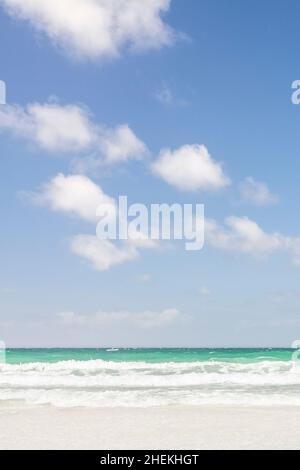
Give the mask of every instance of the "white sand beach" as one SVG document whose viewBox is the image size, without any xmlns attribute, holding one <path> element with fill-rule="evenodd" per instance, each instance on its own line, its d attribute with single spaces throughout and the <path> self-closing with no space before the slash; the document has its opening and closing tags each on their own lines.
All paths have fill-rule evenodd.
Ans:
<svg viewBox="0 0 300 470">
<path fill-rule="evenodd" d="M 194 407 L 128 408 L 105 408 L 89 409 L 83 408 L 59 409 L 52 407 L 41 407 L 22 409 L 1 409 L 0 414 L 0 449 L 108 449 L 112 450 L 119 449 L 179 449 L 300 449 L 300 408 L 296 407 L 245 408 L 239 407 Z"/>
</svg>

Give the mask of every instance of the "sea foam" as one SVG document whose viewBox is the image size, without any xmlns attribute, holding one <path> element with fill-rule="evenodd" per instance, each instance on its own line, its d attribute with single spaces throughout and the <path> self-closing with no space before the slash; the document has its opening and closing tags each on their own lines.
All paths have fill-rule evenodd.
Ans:
<svg viewBox="0 0 300 470">
<path fill-rule="evenodd" d="M 182 405 L 205 405 L 300 406 L 300 363 L 292 361 L 273 361 L 263 360 L 259 362 L 245 363 L 211 361 L 178 363 L 172 362 L 155 363 L 137 362 L 118 362 L 99 360 L 80 361 L 71 360 L 52 363 L 39 362 L 23 364 L 0 364 L 0 404 L 39 405 L 48 404 L 59 407 L 140 407 Z"/>
</svg>

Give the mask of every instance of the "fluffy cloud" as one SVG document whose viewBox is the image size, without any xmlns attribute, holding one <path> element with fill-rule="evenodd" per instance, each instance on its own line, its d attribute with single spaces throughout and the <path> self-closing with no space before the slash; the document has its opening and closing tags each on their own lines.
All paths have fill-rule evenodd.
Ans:
<svg viewBox="0 0 300 470">
<path fill-rule="evenodd" d="M 156 174 L 170 184 L 181 190 L 217 190 L 225 187 L 229 185 L 230 181 L 224 173 L 221 165 L 213 160 L 205 146 L 195 145 L 186 145 L 174 151 L 167 149 L 162 150 L 157 160 L 153 163 L 152 167 L 155 174 Z"/>
<path fill-rule="evenodd" d="M 211 246 L 218 249 L 243 253 L 258 257 L 268 256 L 276 252 L 283 252 L 288 253 L 291 257 L 293 262 L 296 266 L 300 266 L 300 238 L 287 236 L 277 233 L 267 233 L 255 222 L 246 217 L 230 217 L 225 220 L 226 227 L 221 226 L 213 220 L 207 220 L 205 223 L 205 230 L 206 242 Z"/>
<path fill-rule="evenodd" d="M 160 48 L 172 44 L 175 38 L 174 31 L 162 20 L 162 15 L 169 10 L 171 0 L 41 0 L 0 0 L 0 4 L 14 18 L 27 21 L 38 31 L 46 34 L 54 44 L 71 56 L 78 58 L 99 59 L 110 57 L 118 57 L 125 48 L 134 51 L 141 51 Z"/>
<path fill-rule="evenodd" d="M 224 251 L 242 253 L 258 258 L 264 258 L 275 253 L 285 253 L 291 256 L 293 265 L 300 266 L 300 237 L 292 237 L 276 232 L 268 233 L 261 228 L 258 223 L 246 217 L 242 217 L 230 216 L 225 219 L 224 225 L 218 223 L 212 219 L 205 219 L 205 244 L 213 248 Z M 202 294 L 206 294 L 206 288 L 203 288 Z"/>
<path fill-rule="evenodd" d="M 266 206 L 270 205 L 275 204 L 278 200 L 277 196 L 273 195 L 270 191 L 268 187 L 265 183 L 256 181 L 251 177 L 247 177 L 240 185 L 239 187 L 242 199 L 247 202 L 259 206 Z"/>
<path fill-rule="evenodd" d="M 140 313 L 122 312 L 101 312 L 90 315 L 77 314 L 73 312 L 64 312 L 58 315 L 59 321 L 65 325 L 86 326 L 94 327 L 99 326 L 103 327 L 111 325 L 117 325 L 118 327 L 123 324 L 134 327 L 147 329 L 154 328 L 166 327 L 181 319 L 182 316 L 178 310 L 173 308 L 174 309 L 169 309 L 158 312 L 146 311 Z"/>
<path fill-rule="evenodd" d="M 72 252 L 87 260 L 96 271 L 104 271 L 110 268 L 139 258 L 140 254 L 140 250 L 154 250 L 160 247 L 159 243 L 145 237 L 141 243 L 141 239 L 131 239 L 123 241 L 120 245 L 118 245 L 108 239 L 100 239 L 93 235 L 76 235 L 71 241 L 70 247 Z"/>
<path fill-rule="evenodd" d="M 133 246 L 122 245 L 120 248 L 109 240 L 102 240 L 92 235 L 76 235 L 71 241 L 71 251 L 89 261 L 94 269 L 100 271 L 104 271 L 112 267 L 138 258 L 139 254 L 138 250 Z"/>
<path fill-rule="evenodd" d="M 59 174 L 42 186 L 40 191 L 33 193 L 28 193 L 24 192 L 19 194 L 36 204 L 48 205 L 53 211 L 62 212 L 69 215 L 74 215 L 85 221 L 97 224 L 100 219 L 98 210 L 100 207 L 105 208 L 106 216 L 111 216 L 114 221 L 118 214 L 116 203 L 114 199 L 104 193 L 100 186 L 95 184 L 92 180 L 83 175 L 71 175 L 67 176 Z M 124 241 L 119 245 L 107 239 L 102 239 L 98 238 L 94 235 L 78 235 L 72 238 L 70 245 L 71 251 L 89 261 L 93 268 L 99 271 L 103 271 L 125 262 L 134 260 L 140 256 L 140 250 L 150 250 L 160 248 L 159 242 L 152 240 L 142 233 L 131 229 L 129 232 L 129 239 Z"/>
<path fill-rule="evenodd" d="M 86 111 L 79 107 L 74 105 L 60 106 L 58 104 L 50 103 L 41 104 L 35 103 L 27 105 L 26 109 L 19 106 L 8 105 L 0 109 L 0 129 L 10 131 L 18 136 L 34 142 L 38 146 L 42 149 L 51 152 L 69 152 L 80 151 L 88 149 L 96 139 L 96 132 L 94 127 L 91 123 L 88 115 Z"/>
<path fill-rule="evenodd" d="M 208 244 L 215 248 L 230 251 L 235 251 L 257 256 L 262 256 L 270 254 L 281 249 L 286 248 L 287 239 L 286 238 L 277 233 L 269 234 L 263 231 L 256 222 L 253 221 L 246 217 L 227 217 L 225 221 L 226 227 L 219 226 L 214 220 L 207 220 L 205 223 L 205 230 L 206 240 Z"/>
<path fill-rule="evenodd" d="M 93 155 L 94 160 L 108 164 L 113 164 L 117 162 L 143 158 L 147 152 L 147 147 L 134 133 L 127 124 L 110 129 L 93 122 L 89 113 L 85 108 L 75 105 L 68 105 L 62 106 L 56 103 L 47 103 L 42 104 L 36 103 L 30 104 L 25 108 L 9 105 L 0 108 L 0 130 L 12 132 L 16 136 L 30 141 L 43 150 L 53 153 L 68 153 L 78 155 L 89 153 Z"/>
<path fill-rule="evenodd" d="M 27 194 L 32 201 L 38 204 L 46 204 L 53 210 L 75 215 L 87 221 L 96 223 L 97 219 L 96 213 L 99 206 L 104 204 L 106 207 L 111 208 L 112 214 L 114 214 L 115 200 L 108 196 L 102 191 L 101 187 L 95 184 L 92 180 L 85 176 L 81 175 L 71 175 L 67 176 L 59 174 L 45 184 L 39 192 Z"/>
<path fill-rule="evenodd" d="M 121 125 L 113 129 L 102 130 L 100 142 L 101 151 L 106 158 L 107 163 L 111 164 L 122 161 L 126 161 L 132 159 L 141 159 L 147 152 L 147 148 L 143 142 L 137 138 L 128 125 Z"/>
</svg>

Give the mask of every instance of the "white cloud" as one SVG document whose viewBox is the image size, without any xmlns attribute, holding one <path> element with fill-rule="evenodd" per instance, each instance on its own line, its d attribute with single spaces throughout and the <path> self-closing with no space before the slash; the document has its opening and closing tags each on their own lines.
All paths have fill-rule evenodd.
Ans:
<svg viewBox="0 0 300 470">
<path fill-rule="evenodd" d="M 247 177 L 240 185 L 239 189 L 243 200 L 249 203 L 259 206 L 266 206 L 274 204 L 278 201 L 278 197 L 272 194 L 268 187 L 265 183 L 256 181 L 253 177 Z"/>
<path fill-rule="evenodd" d="M 159 312 L 145 311 L 140 313 L 122 312 L 101 312 L 89 315 L 85 314 L 77 314 L 73 312 L 64 312 L 58 315 L 59 322 L 68 325 L 96 327 L 99 326 L 103 327 L 111 325 L 120 327 L 122 324 L 134 327 L 146 329 L 166 327 L 179 320 L 183 317 L 177 309 L 171 308 L 173 309 L 167 309 Z"/>
<path fill-rule="evenodd" d="M 188 104 L 187 100 L 179 99 L 177 98 L 174 93 L 170 87 L 167 83 L 163 82 L 160 87 L 155 96 L 158 101 L 167 106 L 187 106 Z"/>
<path fill-rule="evenodd" d="M 58 174 L 43 186 L 40 191 L 31 193 L 25 192 L 19 194 L 35 204 L 47 205 L 54 211 L 62 212 L 69 215 L 74 215 L 87 222 L 95 223 L 99 222 L 100 218 L 98 210 L 101 207 L 105 206 L 106 218 L 111 216 L 111 221 L 117 223 L 118 212 L 116 202 L 114 199 L 104 193 L 102 189 L 90 179 L 83 175 L 72 175 L 66 176 L 62 174 Z M 161 248 L 158 240 L 152 240 L 142 233 L 134 230 L 129 226 L 129 236 L 128 240 L 124 240 L 119 246 L 108 239 L 102 239 L 98 238 L 94 235 L 77 235 L 71 240 L 70 247 L 72 252 L 88 260 L 96 270 L 103 271 L 113 266 L 138 258 L 140 254 L 140 250 L 149 250 Z"/>
<path fill-rule="evenodd" d="M 69 55 L 78 58 L 99 59 L 117 57 L 125 50 L 131 50 L 136 52 L 159 48 L 173 44 L 175 37 L 175 32 L 162 20 L 162 15 L 168 11 L 172 0 L 40 0 L 0 0 L 0 3 L 11 16 L 18 19 L 27 21 L 38 31 L 47 35 L 53 43 Z"/>
<path fill-rule="evenodd" d="M 114 163 L 122 161 L 126 161 L 133 158 L 136 159 L 141 159 L 147 152 L 147 147 L 142 141 L 138 139 L 128 125 L 121 125 L 113 129 L 109 129 L 102 132 L 100 144 L 102 153 L 106 156 L 107 163 Z"/>
<path fill-rule="evenodd" d="M 174 151 L 167 148 L 162 150 L 157 160 L 152 164 L 153 172 L 163 179 L 168 183 L 182 190 L 217 190 L 225 187 L 229 185 L 230 181 L 224 173 L 221 165 L 213 160 L 205 146 L 197 145 L 185 145 Z"/>
<path fill-rule="evenodd" d="M 99 163 L 114 164 L 121 161 L 123 162 L 132 159 L 141 159 L 147 154 L 147 147 L 134 133 L 126 123 L 111 129 L 93 122 L 89 113 L 86 109 L 77 105 L 63 105 L 48 102 L 43 104 L 38 103 L 30 104 L 25 108 L 18 106 L 9 105 L 0 108 L 0 130 L 12 132 L 16 136 L 32 142 L 43 150 L 52 153 L 69 153 L 81 156 L 88 153 L 93 155 L 93 159 Z"/>
<path fill-rule="evenodd" d="M 28 105 L 26 109 L 19 106 L 8 105 L 0 109 L 0 129 L 11 131 L 16 135 L 34 142 L 38 146 L 42 149 L 51 152 L 68 152 L 87 150 L 96 139 L 96 131 L 89 119 L 88 113 L 83 109 L 75 105 L 59 106 L 58 104 L 50 103 L 41 104 L 35 103 Z"/>
<path fill-rule="evenodd" d="M 90 262 L 93 268 L 99 271 L 104 271 L 114 266 L 136 259 L 139 255 L 139 253 L 134 246 L 129 246 L 123 245 L 120 247 L 117 246 L 109 240 L 102 240 L 93 235 L 76 235 L 71 241 L 70 247 L 72 252 L 84 258 Z"/>
<path fill-rule="evenodd" d="M 102 191 L 101 187 L 95 184 L 92 180 L 85 176 L 81 175 L 72 175 L 66 176 L 62 174 L 58 174 L 41 188 L 43 189 L 36 193 L 24 193 L 29 197 L 32 202 L 39 204 L 44 204 L 49 205 L 52 210 L 66 213 L 77 216 L 87 221 L 96 223 L 98 219 L 96 213 L 99 206 L 104 204 L 111 209 L 113 216 L 114 212 L 115 203 L 114 199 L 108 196 Z"/>
<path fill-rule="evenodd" d="M 226 218 L 225 223 L 226 227 L 219 226 L 214 220 L 207 220 L 205 223 L 205 229 L 206 241 L 212 246 L 219 249 L 230 251 L 235 251 L 249 254 L 257 256 L 262 256 L 270 254 L 286 247 L 286 238 L 277 233 L 269 234 L 263 231 L 256 222 L 253 221 L 246 217 L 232 217 L 234 216 Z"/>
<path fill-rule="evenodd" d="M 205 235 L 206 243 L 214 248 L 227 251 L 244 253 L 256 257 L 265 257 L 277 252 L 286 253 L 290 255 L 295 266 L 300 266 L 300 237 L 291 237 L 276 232 L 272 233 L 267 233 L 254 221 L 246 217 L 236 217 L 232 216 L 225 219 L 225 226 L 221 226 L 215 220 L 205 220 Z"/>
<path fill-rule="evenodd" d="M 107 239 L 100 239 L 93 235 L 76 235 L 71 241 L 70 247 L 72 252 L 87 260 L 96 271 L 104 271 L 110 268 L 139 258 L 140 254 L 140 250 L 154 250 L 160 247 L 159 243 L 145 238 L 142 244 L 140 240 L 125 240 L 119 245 Z"/>
</svg>

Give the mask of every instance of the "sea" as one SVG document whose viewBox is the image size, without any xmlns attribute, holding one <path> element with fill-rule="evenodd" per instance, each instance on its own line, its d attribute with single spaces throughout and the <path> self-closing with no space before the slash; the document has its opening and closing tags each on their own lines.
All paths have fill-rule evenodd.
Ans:
<svg viewBox="0 0 300 470">
<path fill-rule="evenodd" d="M 296 350 L 277 348 L 242 349 L 130 349 L 109 348 L 105 349 L 7 349 L 6 354 L 6 361 L 0 364 L 0 407 L 25 407 L 49 405 L 62 408 L 81 407 L 111 407 L 206 406 L 300 406 L 300 355 Z"/>
</svg>

